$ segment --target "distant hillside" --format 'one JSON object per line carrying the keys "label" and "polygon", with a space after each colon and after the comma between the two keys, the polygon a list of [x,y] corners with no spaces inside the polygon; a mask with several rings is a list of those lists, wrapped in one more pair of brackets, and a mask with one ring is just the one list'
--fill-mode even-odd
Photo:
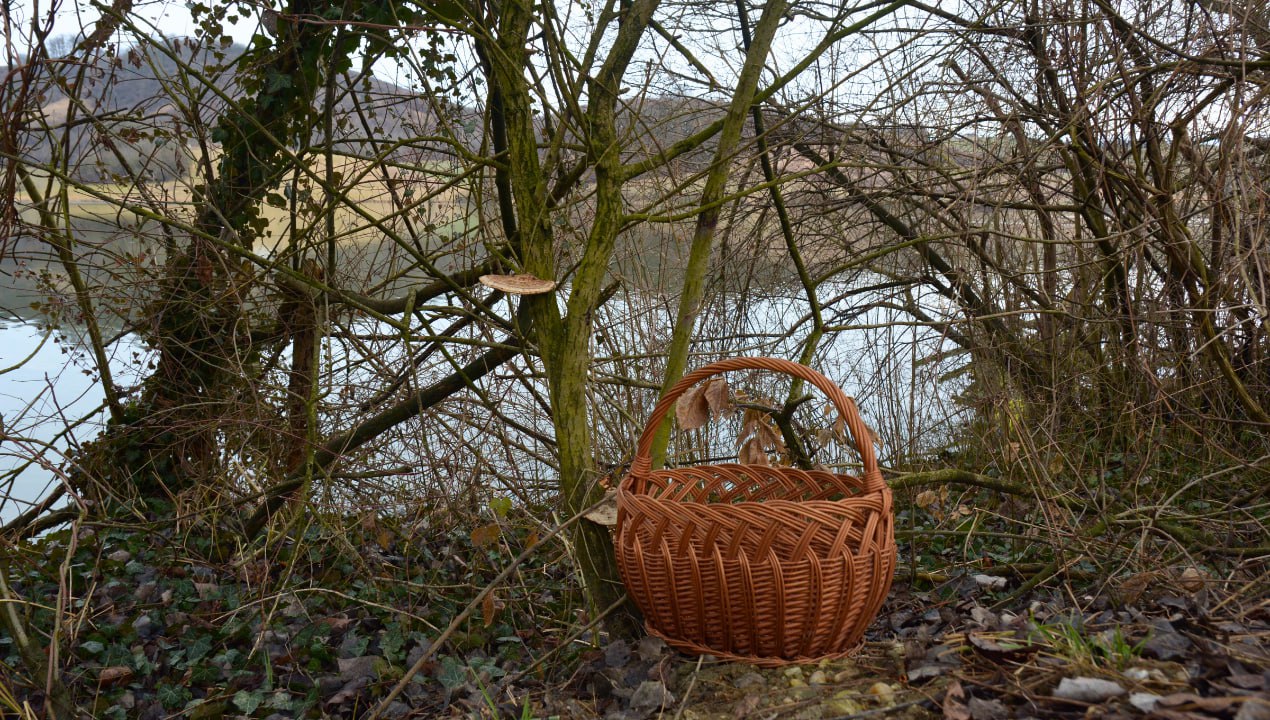
{"label": "distant hillside", "polygon": [[[244,94],[234,70],[244,48],[238,45],[212,50],[187,39],[177,39],[162,47],[136,46],[100,56],[90,66],[55,65],[73,91],[71,98],[47,75],[37,79],[38,110],[28,115],[27,132],[19,136],[20,151],[31,164],[44,165],[67,150],[73,175],[85,182],[109,181],[112,175],[143,175],[159,181],[186,175],[199,135],[204,141],[228,102]],[[336,135],[348,143],[358,143],[369,136],[382,143],[429,135],[437,127],[425,102],[407,90],[375,78],[358,81],[353,92],[341,87],[335,116],[346,120],[337,124]],[[12,89],[20,79],[5,72]],[[359,151],[345,144],[345,151]]]}
{"label": "distant hillside", "polygon": [[[160,181],[187,176],[200,143],[211,148],[210,132],[228,103],[244,93],[235,71],[245,48],[238,46],[208,49],[189,39],[174,39],[162,45],[124,47],[102,55],[89,65],[53,64],[76,89],[71,99],[46,74],[37,90],[38,110],[29,116],[28,131],[19,137],[20,151],[30,164],[42,165],[66,154],[72,175],[82,182],[106,182],[134,175]],[[484,131],[480,108],[446,103],[440,122],[426,99],[409,89],[373,77],[356,80],[355,88],[340,87],[335,114],[339,151],[356,156],[382,156],[391,144],[390,159],[406,164],[425,164],[452,157],[453,147],[427,138],[450,136],[478,152]],[[619,133],[627,138],[632,160],[657,153],[710,125],[723,115],[720,102],[688,97],[636,97],[626,98],[619,111]],[[710,142],[678,159],[676,164],[704,167],[714,148]],[[320,142],[320,123],[315,122],[315,141]]]}

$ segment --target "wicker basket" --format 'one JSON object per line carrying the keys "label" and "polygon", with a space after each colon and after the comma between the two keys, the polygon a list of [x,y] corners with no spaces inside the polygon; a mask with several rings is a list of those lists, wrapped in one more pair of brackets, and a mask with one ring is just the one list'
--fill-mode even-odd
{"label": "wicker basket", "polygon": [[[893,535],[892,495],[881,476],[869,435],[853,401],[828,378],[798,363],[772,358],[740,358],[713,363],[685,376],[656,406],[640,439],[633,465],[617,491],[616,550],[620,571],[630,595],[644,614],[647,630],[680,650],[763,665],[778,665],[847,655],[857,647],[890,588],[897,558]],[[824,392],[842,415],[863,461],[863,478],[823,471],[756,465],[720,464],[652,471],[650,453],[655,431],[681,394],[697,383],[719,373],[747,369],[773,370],[804,379]]]}

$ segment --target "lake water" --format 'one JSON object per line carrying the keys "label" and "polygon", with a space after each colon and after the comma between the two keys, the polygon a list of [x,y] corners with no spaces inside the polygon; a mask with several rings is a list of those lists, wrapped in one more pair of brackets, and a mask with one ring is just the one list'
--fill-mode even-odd
{"label": "lake water", "polygon": [[[0,502],[0,522],[8,521],[45,496],[60,482],[58,468],[63,464],[67,450],[98,435],[104,422],[103,396],[93,362],[74,327],[52,332],[32,323],[12,320],[0,322],[0,416],[6,438],[0,445],[0,495],[9,498]],[[126,386],[137,382],[140,364],[145,361],[138,344],[125,337],[111,348],[111,368],[116,384]],[[83,423],[66,432],[66,425],[82,419]]]}
{"label": "lake water", "polygon": [[[104,422],[103,398],[91,356],[70,327],[66,335],[41,329],[37,324],[15,320],[0,325],[0,388],[0,415],[7,438],[0,446],[0,498],[0,523],[11,519],[55,488],[67,450],[98,435]],[[918,361],[948,344],[932,331],[905,323],[898,311],[872,306],[870,298],[862,298],[860,313],[839,313],[860,329],[841,333],[825,346],[813,364],[859,400],[863,414],[883,439],[882,460],[946,441],[955,411],[949,399],[957,388],[938,377],[950,369],[949,362],[922,364]],[[798,292],[785,297],[771,296],[741,308],[711,307],[703,315],[700,331],[702,351],[708,354],[760,354],[732,348],[722,339],[738,333],[777,333],[805,311]],[[671,306],[634,297],[615,298],[596,318],[607,326],[605,345],[596,347],[596,353],[636,354],[670,326]],[[380,356],[368,358],[354,346],[331,340],[324,355],[324,365],[341,367],[329,382],[342,387],[375,388],[383,384],[370,367],[396,364],[391,355],[401,353],[400,345],[386,344]],[[149,359],[140,343],[126,336],[111,347],[111,369],[116,385],[125,389],[138,383]],[[516,398],[516,383],[505,383],[500,391],[507,411],[529,426],[543,427],[542,409],[529,398]],[[385,465],[422,464],[423,454],[410,447],[423,433],[402,432]],[[453,426],[465,443],[490,450],[484,457],[499,457],[499,439],[473,425]],[[768,339],[761,354],[797,357],[797,332],[781,339]],[[618,428],[609,434],[605,455],[622,456],[630,442],[629,429]],[[526,472],[549,482],[550,468],[541,462],[523,460],[500,470]],[[645,380],[660,380],[651,359],[629,369],[630,376]],[[637,406],[627,410],[641,421],[650,409]],[[362,328],[369,336],[384,330],[368,323]],[[84,420],[62,438],[67,421]],[[539,381],[532,381],[535,392],[544,392]],[[421,375],[414,382],[427,383],[429,378]]]}

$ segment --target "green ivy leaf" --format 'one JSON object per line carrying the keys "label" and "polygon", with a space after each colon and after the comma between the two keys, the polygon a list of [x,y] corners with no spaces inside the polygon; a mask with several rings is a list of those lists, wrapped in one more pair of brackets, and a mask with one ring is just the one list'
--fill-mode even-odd
{"label": "green ivy leaf", "polygon": [[490,502],[490,507],[499,519],[505,519],[512,508],[512,501],[506,497],[495,497]]}
{"label": "green ivy leaf", "polygon": [[360,635],[354,631],[350,630],[341,644],[341,650],[346,652],[351,657],[359,657],[364,656],[369,646],[370,637]]}
{"label": "green ivy leaf", "polygon": [[264,699],[263,693],[259,691],[254,691],[250,692],[243,690],[237,692],[232,699],[234,706],[244,713],[249,715],[255,712],[260,706]]}
{"label": "green ivy leaf", "polygon": [[293,83],[290,77],[271,69],[267,74],[266,83],[266,92],[271,93],[275,93],[280,90],[292,87]]}
{"label": "green ivy leaf", "polygon": [[405,643],[405,639],[400,622],[393,621],[387,624],[380,639],[380,646],[384,654],[390,661],[398,657]]}
{"label": "green ivy leaf", "polygon": [[172,685],[164,683],[159,685],[156,690],[156,696],[165,708],[173,709],[183,707],[188,701],[192,699],[192,693],[185,687],[177,685]]}
{"label": "green ivy leaf", "polygon": [[291,697],[287,691],[283,690],[276,690],[270,697],[267,703],[268,708],[285,711],[298,709],[302,704]]}
{"label": "green ivy leaf", "polygon": [[448,690],[452,691],[463,685],[467,677],[467,666],[452,656],[447,655],[442,658],[436,673],[436,679]]}
{"label": "green ivy leaf", "polygon": [[195,639],[188,648],[188,658],[191,663],[195,662],[208,654],[212,648],[212,642],[209,636],[204,635]]}

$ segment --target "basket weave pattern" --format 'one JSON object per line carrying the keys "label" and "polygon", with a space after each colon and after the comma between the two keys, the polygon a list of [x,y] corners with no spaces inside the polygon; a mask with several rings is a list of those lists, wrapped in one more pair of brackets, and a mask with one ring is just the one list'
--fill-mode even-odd
{"label": "basket weave pattern", "polygon": [[[628,592],[644,614],[647,630],[680,650],[768,666],[846,655],[855,649],[890,588],[895,566],[891,490],[884,484],[868,433],[853,401],[825,376],[799,364],[776,358],[741,358],[717,362],[686,375],[656,406],[640,439],[632,468],[618,488],[617,559]],[[744,369],[772,370],[805,379],[826,394],[841,414],[863,461],[863,477],[774,466],[721,464],[652,471],[651,448],[655,430],[685,390],[715,374]]]}

